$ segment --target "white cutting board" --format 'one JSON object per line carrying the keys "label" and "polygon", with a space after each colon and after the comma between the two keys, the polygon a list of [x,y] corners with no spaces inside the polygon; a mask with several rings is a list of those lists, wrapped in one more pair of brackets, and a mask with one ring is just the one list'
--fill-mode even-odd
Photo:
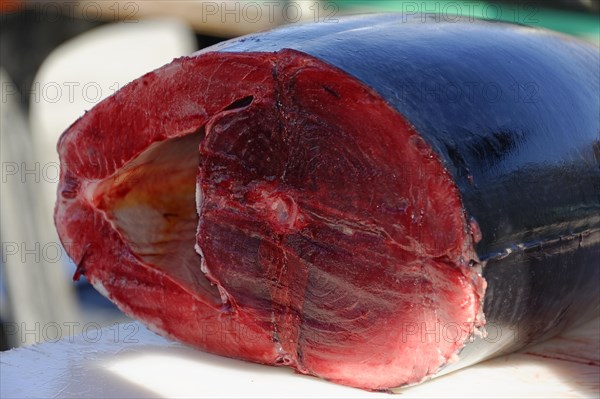
{"label": "white cutting board", "polygon": [[[337,385],[311,377],[294,374],[290,369],[264,366],[207,354],[162,338],[149,331],[136,321],[86,333],[78,337],[16,349],[0,354],[0,397],[5,398],[134,398],[186,397],[269,398],[305,397],[354,398],[391,398],[389,394],[367,392]],[[402,391],[401,398],[428,397],[599,397],[600,390],[600,318],[544,343],[521,352],[488,361]]]}

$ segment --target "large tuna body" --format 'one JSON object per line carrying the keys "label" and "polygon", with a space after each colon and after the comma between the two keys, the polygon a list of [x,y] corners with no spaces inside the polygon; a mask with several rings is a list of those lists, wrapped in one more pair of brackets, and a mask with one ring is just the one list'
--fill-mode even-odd
{"label": "large tuna body", "polygon": [[[63,135],[58,146],[62,167],[55,218],[60,235],[81,273],[123,310],[161,334],[214,353],[267,364],[291,366],[298,371],[356,387],[383,390],[414,383],[551,336],[568,325],[598,313],[600,257],[600,180],[599,49],[569,38],[525,27],[475,21],[443,23],[398,15],[376,15],[287,28],[234,40],[177,60],[132,82],[79,119]],[[488,337],[481,336],[487,323]]]}

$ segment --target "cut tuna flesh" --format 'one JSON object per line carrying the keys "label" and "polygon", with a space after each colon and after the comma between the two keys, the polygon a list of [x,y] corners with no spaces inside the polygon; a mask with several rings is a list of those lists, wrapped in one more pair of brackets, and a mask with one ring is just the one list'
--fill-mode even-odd
{"label": "cut tuna flesh", "polygon": [[[282,365],[338,383],[371,390],[385,390],[417,382],[544,338],[598,312],[598,289],[585,278],[598,276],[599,221],[598,117],[591,115],[599,83],[592,70],[599,57],[586,45],[536,31],[485,22],[445,24],[444,36],[438,36],[439,24],[399,23],[400,16],[370,16],[344,19],[335,26],[308,25],[287,28],[236,40],[177,60],[132,82],[74,123],[61,138],[58,147],[62,165],[55,219],[59,234],[82,275],[124,311],[158,333],[212,353],[272,365]],[[537,77],[542,103],[527,104],[504,99],[492,104],[481,96],[437,103],[400,91],[407,82],[462,82],[493,77],[502,88],[517,78]],[[502,68],[437,52],[444,45],[501,64]],[[551,63],[555,56],[535,46],[544,39],[557,42],[552,51],[569,52],[571,60]],[[475,336],[484,334],[485,319],[505,332],[495,343]],[[556,100],[572,125],[557,121],[549,108]],[[491,41],[510,52],[504,57],[482,45]],[[409,40],[416,37],[429,44],[423,51]],[[576,148],[585,162],[572,158]],[[437,69],[429,78],[423,68]],[[522,191],[524,181],[534,192]],[[556,87],[564,89],[557,100]]]}

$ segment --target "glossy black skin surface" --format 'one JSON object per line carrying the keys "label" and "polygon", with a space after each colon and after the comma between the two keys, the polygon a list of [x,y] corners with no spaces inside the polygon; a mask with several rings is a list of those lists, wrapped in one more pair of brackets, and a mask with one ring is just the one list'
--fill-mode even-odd
{"label": "glossy black skin surface", "polygon": [[488,323],[502,329],[503,338],[495,342],[479,339],[466,347],[454,369],[550,336],[568,325],[598,313],[600,297],[600,61],[598,47],[547,31],[509,24],[468,20],[451,23],[396,14],[343,18],[337,23],[321,23],[285,28],[226,42],[208,50],[234,52],[269,52],[290,48],[309,54],[339,68],[367,84],[405,117],[437,152],[459,187],[467,215],[478,222],[483,237],[475,249],[485,265],[483,274],[489,284],[483,309]]}

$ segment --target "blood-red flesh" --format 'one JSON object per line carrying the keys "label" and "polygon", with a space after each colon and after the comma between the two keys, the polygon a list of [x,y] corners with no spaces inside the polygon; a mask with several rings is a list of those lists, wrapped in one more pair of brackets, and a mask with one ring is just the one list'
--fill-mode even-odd
{"label": "blood-red flesh", "polygon": [[269,364],[289,365],[300,372],[367,389],[385,389],[422,381],[448,362],[466,342],[480,314],[483,281],[468,263],[474,258],[473,243],[457,189],[434,152],[396,111],[363,84],[329,65],[296,51],[284,50],[277,53],[212,53],[178,60],[131,83],[74,124],[62,138],[58,148],[64,165],[55,219],[63,242],[71,242],[70,253],[87,277],[125,311],[162,334],[214,353]]}

